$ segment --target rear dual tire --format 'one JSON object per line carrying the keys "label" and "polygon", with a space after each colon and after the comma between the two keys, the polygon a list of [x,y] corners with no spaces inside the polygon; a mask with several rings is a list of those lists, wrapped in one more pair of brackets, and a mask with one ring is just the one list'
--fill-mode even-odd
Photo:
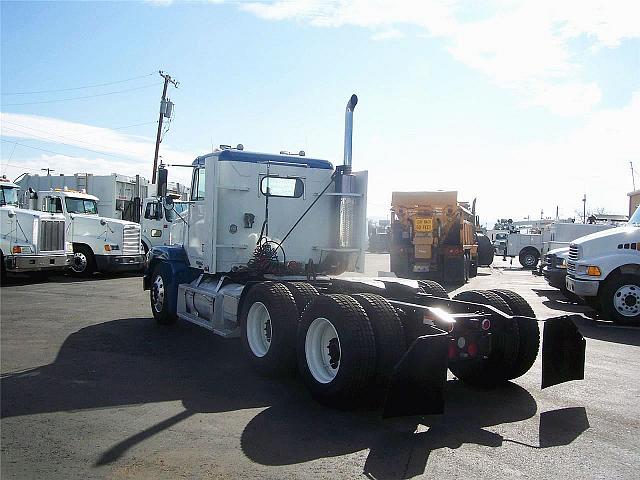
{"label": "rear dual tire", "polygon": [[[482,358],[451,363],[449,367],[452,373],[461,380],[472,385],[482,387],[492,387],[506,382],[522,375],[530,369],[538,355],[540,336],[539,328],[535,320],[511,319],[506,321],[503,330],[493,334],[491,352],[487,359]],[[454,299],[482,304],[491,306],[509,315],[525,316],[535,318],[533,310],[526,300],[515,292],[504,290],[483,291],[475,290],[469,290],[455,295]]]}

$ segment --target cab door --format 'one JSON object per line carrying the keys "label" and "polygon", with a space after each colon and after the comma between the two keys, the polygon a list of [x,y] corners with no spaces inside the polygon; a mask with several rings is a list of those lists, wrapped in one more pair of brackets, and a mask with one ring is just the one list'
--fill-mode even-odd
{"label": "cab door", "polygon": [[213,198],[207,198],[214,195],[208,195],[206,184],[213,179],[207,179],[206,165],[202,165],[194,168],[192,180],[189,209],[189,215],[188,228],[186,238],[185,247],[189,260],[191,266],[197,268],[207,271],[210,271],[210,260],[208,256],[211,252],[212,235],[215,239],[215,227],[211,225],[207,229],[207,211],[211,215],[211,208],[208,208],[208,202],[213,204]]}
{"label": "cab door", "polygon": [[167,230],[163,221],[163,211],[161,202],[158,200],[152,200],[145,203],[142,225],[142,236],[150,243],[149,247],[151,247],[165,244],[165,238],[169,234],[164,232]]}

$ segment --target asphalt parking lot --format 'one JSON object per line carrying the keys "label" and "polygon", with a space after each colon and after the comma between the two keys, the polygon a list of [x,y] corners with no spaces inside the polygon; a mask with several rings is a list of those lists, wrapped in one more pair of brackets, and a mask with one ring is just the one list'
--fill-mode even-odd
{"label": "asphalt parking lot", "polygon": [[[375,478],[558,478],[637,478],[640,467],[640,329],[616,327],[601,319],[585,317],[578,325],[587,340],[586,379],[540,390],[540,357],[530,372],[505,387],[490,391],[472,389],[449,377],[445,415],[381,421],[374,412],[337,412],[314,403],[297,377],[285,380],[265,378],[252,371],[237,339],[225,340],[184,321],[165,329],[154,324],[140,276],[102,277],[81,281],[59,276],[42,283],[12,281],[1,288],[1,478],[117,478]],[[511,288],[526,297],[540,319],[570,312],[589,313],[588,308],[567,302],[541,278],[497,258],[492,268],[485,268],[462,289]],[[370,255],[368,261],[368,274],[388,269],[388,256]]]}

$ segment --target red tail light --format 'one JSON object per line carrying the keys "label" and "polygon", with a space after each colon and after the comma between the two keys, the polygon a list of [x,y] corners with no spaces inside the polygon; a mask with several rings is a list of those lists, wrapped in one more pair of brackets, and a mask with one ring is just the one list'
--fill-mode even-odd
{"label": "red tail light", "polygon": [[456,346],[454,342],[450,342],[449,344],[448,353],[449,358],[452,359],[456,357],[457,355],[457,350]]}
{"label": "red tail light", "polygon": [[468,345],[467,350],[469,356],[474,357],[478,354],[478,347],[476,343],[474,342],[473,342]]}

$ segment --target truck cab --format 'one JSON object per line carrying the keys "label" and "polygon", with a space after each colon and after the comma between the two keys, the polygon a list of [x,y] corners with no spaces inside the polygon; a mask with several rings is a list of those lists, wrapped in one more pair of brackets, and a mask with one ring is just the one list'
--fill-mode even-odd
{"label": "truck cab", "polygon": [[73,274],[86,277],[96,271],[106,272],[137,271],[144,267],[144,257],[141,245],[140,225],[132,222],[103,217],[98,214],[98,198],[81,191],[66,189],[54,189],[47,191],[40,191],[30,199],[40,211],[63,215],[66,220],[68,235],[73,245],[73,260],[70,266]]}
{"label": "truck cab", "polygon": [[581,237],[570,244],[567,271],[566,286],[569,291],[585,299],[586,302],[602,314],[605,320],[610,320],[617,323],[639,325],[640,321],[640,207],[632,216],[626,226],[609,229]]}
{"label": "truck cab", "polygon": [[71,260],[72,248],[70,243],[66,242],[65,218],[61,215],[42,212],[19,208],[19,186],[3,177],[0,181],[0,260],[3,278],[6,272],[25,273],[62,271],[66,269]]}
{"label": "truck cab", "polygon": [[144,199],[143,204],[141,220],[141,225],[142,245],[145,255],[155,246],[176,244],[181,242],[182,238],[183,224],[186,220],[189,205],[188,201],[175,200],[171,202],[172,208],[167,208],[162,198],[152,197]]}

